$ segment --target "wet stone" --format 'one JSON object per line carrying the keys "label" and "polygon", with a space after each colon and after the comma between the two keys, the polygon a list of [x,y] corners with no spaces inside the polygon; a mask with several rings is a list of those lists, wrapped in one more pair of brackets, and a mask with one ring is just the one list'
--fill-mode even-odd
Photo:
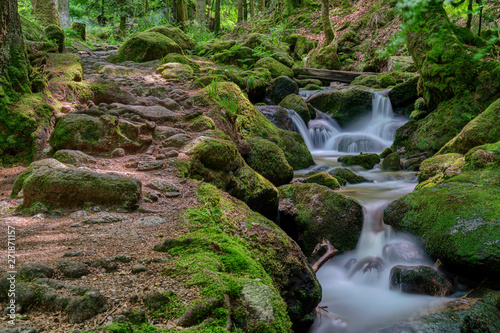
{"label": "wet stone", "polygon": [[142,161],[138,162],[137,166],[137,170],[140,171],[146,171],[158,169],[162,168],[164,166],[164,162],[161,160],[157,160],[153,161]]}

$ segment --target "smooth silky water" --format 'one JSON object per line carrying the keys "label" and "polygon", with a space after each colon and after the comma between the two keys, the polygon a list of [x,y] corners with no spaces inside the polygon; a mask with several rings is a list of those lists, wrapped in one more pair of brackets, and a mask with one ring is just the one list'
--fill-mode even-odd
{"label": "smooth silky water", "polygon": [[[404,294],[389,288],[389,275],[392,267],[399,264],[408,265],[433,265],[433,263],[409,236],[394,232],[391,227],[383,224],[383,211],[390,202],[408,193],[412,192],[417,183],[416,174],[412,172],[382,172],[378,166],[368,171],[358,167],[349,168],[373,182],[345,186],[338,192],[356,199],[364,206],[364,224],[356,249],[333,258],[318,271],[317,276],[323,290],[323,299],[319,306],[326,307],[329,316],[318,316],[308,333],[336,333],[369,332],[398,321],[416,317],[424,310],[443,302],[445,298]],[[295,130],[301,134],[317,163],[313,170],[325,171],[342,166],[336,161],[340,155],[370,152],[379,153],[392,144],[396,130],[408,120],[403,117],[394,115],[390,101],[383,93],[373,93],[373,112],[349,127],[342,129],[331,117],[318,111],[316,119],[305,125],[296,112],[290,111]],[[397,256],[390,255],[391,246],[401,246],[408,249],[408,255],[403,259]],[[297,172],[298,176],[308,173],[309,169]]]}

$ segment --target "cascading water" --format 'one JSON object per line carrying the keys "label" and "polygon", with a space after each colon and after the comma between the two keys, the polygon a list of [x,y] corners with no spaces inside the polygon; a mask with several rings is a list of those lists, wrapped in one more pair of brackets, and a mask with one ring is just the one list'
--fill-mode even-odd
{"label": "cascading water", "polygon": [[[345,186],[339,192],[358,199],[364,208],[364,224],[356,250],[335,257],[318,271],[317,276],[323,288],[323,299],[320,306],[326,306],[329,316],[317,316],[314,324],[308,333],[347,333],[370,332],[400,320],[415,317],[425,308],[443,302],[442,298],[404,294],[396,290],[391,290],[389,283],[390,269],[396,265],[432,265],[431,261],[410,237],[394,233],[391,228],[383,224],[383,211],[389,202],[411,192],[416,185],[415,174],[408,172],[383,172],[379,169],[360,171],[354,167],[352,170],[374,182]],[[397,128],[404,124],[407,119],[394,115],[389,98],[380,93],[374,93],[372,113],[347,128],[342,129],[331,117],[318,111],[316,119],[311,121],[306,125],[298,114],[289,110],[296,131],[301,134],[316,160],[322,171],[340,166],[336,160],[338,156],[348,153],[373,152],[378,153],[392,145]]]}

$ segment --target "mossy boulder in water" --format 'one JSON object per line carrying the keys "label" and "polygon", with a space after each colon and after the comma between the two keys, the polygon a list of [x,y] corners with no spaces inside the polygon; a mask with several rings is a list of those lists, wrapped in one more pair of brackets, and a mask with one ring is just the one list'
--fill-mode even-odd
{"label": "mossy boulder in water", "polygon": [[213,184],[246,203],[254,210],[272,218],[276,215],[277,200],[278,192],[271,182],[270,182],[247,165],[239,153],[237,147],[230,141],[207,137],[202,136],[196,139],[185,147],[184,151],[190,158],[189,177],[196,179],[202,179]]}
{"label": "mossy boulder in water", "polygon": [[268,90],[269,97],[274,103],[278,104],[289,95],[294,94],[298,94],[299,90],[297,83],[287,76],[280,76],[273,80]]}
{"label": "mossy boulder in water", "polygon": [[431,158],[424,160],[420,165],[418,179],[420,188],[424,185],[423,182],[427,185],[435,184],[456,175],[461,173],[465,163],[463,155],[457,154],[446,154],[442,155],[437,155]]}
{"label": "mossy boulder in water", "polygon": [[390,273],[390,289],[403,292],[403,293],[427,295],[443,297],[444,296],[448,296],[455,291],[452,282],[443,274],[431,267],[422,265],[420,266],[411,266],[397,265],[392,267]]}
{"label": "mossy boulder in water", "polygon": [[404,82],[398,84],[393,88],[389,91],[388,96],[390,98],[391,102],[394,107],[404,107],[416,101],[418,97],[418,93],[417,88],[420,78],[418,75],[412,77]]}
{"label": "mossy boulder in water", "polygon": [[309,97],[306,102],[323,112],[330,114],[342,127],[358,119],[372,110],[372,93],[357,87],[348,90],[336,91],[326,91],[315,94]]}
{"label": "mossy boulder in water", "polygon": [[281,106],[285,108],[293,110],[298,113],[306,125],[312,117],[309,109],[307,104],[304,99],[300,96],[296,94],[290,94],[283,99],[279,104]]}
{"label": "mossy boulder in water", "polygon": [[123,43],[116,55],[110,57],[109,61],[116,62],[132,61],[139,62],[145,62],[153,60],[161,59],[166,55],[170,53],[182,53],[182,48],[172,39],[158,32],[151,32],[145,31],[134,35]]}
{"label": "mossy boulder in water", "polygon": [[337,47],[334,45],[329,45],[327,46],[323,46],[316,50],[311,51],[308,56],[308,63],[309,67],[314,68],[320,69],[341,70],[341,64],[337,52]]}
{"label": "mossy boulder in water", "polygon": [[397,171],[401,170],[401,165],[400,156],[399,152],[395,152],[386,156],[383,160],[381,165],[381,169],[385,171]]}
{"label": "mossy boulder in water", "polygon": [[467,124],[457,135],[439,150],[438,154],[455,153],[464,154],[474,147],[485,144],[497,142],[500,138],[500,99],[493,103],[484,111]]}
{"label": "mossy boulder in water", "polygon": [[258,136],[275,143],[282,149],[289,164],[295,170],[305,168],[315,163],[314,162],[311,154],[305,145],[302,137],[298,133],[281,129],[275,126],[260,113],[242,93],[238,86],[233,83],[225,82],[219,82],[215,85],[218,98],[214,96],[213,91],[214,87],[211,86],[201,90],[192,98],[193,103],[206,106],[213,105],[217,108],[221,108],[221,100],[232,101],[237,108],[233,121],[238,127],[239,133],[243,140],[248,140],[254,137]]}
{"label": "mossy boulder in water", "polygon": [[328,173],[326,172],[319,172],[304,179],[303,182],[306,183],[313,183],[327,187],[333,190],[335,189],[339,189],[340,187],[339,181],[334,177]]}
{"label": "mossy boulder in water", "polygon": [[138,202],[141,194],[141,183],[138,179],[124,177],[113,175],[101,174],[87,171],[70,169],[62,169],[42,168],[35,171],[25,180],[23,189],[24,193],[24,199],[23,203],[24,207],[29,207],[33,204],[39,201],[53,207],[81,207],[92,203],[101,206],[116,206],[131,209],[136,208]]}
{"label": "mossy boulder in water", "polygon": [[257,68],[264,68],[268,70],[272,74],[270,75],[274,78],[281,76],[286,76],[292,78],[293,78],[294,75],[293,70],[274,59],[270,57],[265,57],[256,62],[254,66]]}
{"label": "mossy boulder in water", "polygon": [[358,175],[349,169],[347,168],[337,168],[330,170],[328,173],[333,176],[337,178],[341,178],[351,184],[356,184],[364,182],[371,182],[371,181],[362,176]]}
{"label": "mossy boulder in water", "polygon": [[371,153],[361,153],[358,155],[345,155],[338,158],[338,161],[342,163],[342,164],[346,166],[357,165],[361,166],[366,169],[372,169],[375,165],[376,164],[380,162],[380,158],[377,154]]}
{"label": "mossy boulder in water", "polygon": [[254,170],[263,176],[276,186],[278,186],[289,183],[293,178],[293,169],[288,163],[283,152],[275,143],[261,138],[255,137],[248,141],[251,147],[251,149],[246,158],[247,164]]}
{"label": "mossy boulder in water", "polygon": [[316,184],[304,184],[298,183],[280,187],[279,209],[280,213],[280,227],[299,244],[304,253],[310,256],[316,244],[320,243],[323,237],[327,238],[341,253],[355,248],[360,234],[363,222],[363,213],[361,205],[355,200],[333,191],[327,187]]}

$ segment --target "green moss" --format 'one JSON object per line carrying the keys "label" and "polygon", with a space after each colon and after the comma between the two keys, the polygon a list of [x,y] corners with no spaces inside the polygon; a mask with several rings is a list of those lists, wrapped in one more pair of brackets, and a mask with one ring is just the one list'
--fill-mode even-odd
{"label": "green moss", "polygon": [[320,172],[316,174],[315,174],[304,179],[305,184],[306,183],[314,183],[320,185],[325,186],[333,190],[334,189],[339,189],[340,185],[337,179],[328,173],[326,172]]}
{"label": "green moss", "polygon": [[113,62],[121,62],[130,60],[137,62],[143,62],[160,59],[170,53],[182,53],[182,48],[172,39],[158,32],[149,32],[145,31],[134,35],[126,41],[122,45],[119,49],[117,54],[108,59]]}
{"label": "green moss", "polygon": [[336,168],[329,171],[329,174],[333,176],[338,179],[343,179],[351,184],[356,184],[364,182],[370,182],[370,180],[366,179],[366,178],[356,174],[352,171],[350,169],[344,168]]}
{"label": "green moss", "polygon": [[166,26],[157,26],[144,31],[149,32],[159,33],[171,39],[183,49],[191,50],[197,45],[196,41],[192,37],[185,33],[180,29],[176,27]]}
{"label": "green moss", "polygon": [[195,79],[191,85],[191,88],[200,88],[198,89],[204,88],[212,83],[212,81],[216,80],[217,82],[221,82],[226,81],[229,79],[224,75],[209,75],[207,76],[203,76],[196,79]]}
{"label": "green moss", "polygon": [[[399,83],[387,94],[390,99],[392,104],[396,107],[404,107],[408,105],[417,100],[418,95],[417,88],[420,78],[418,75],[410,78],[401,83]],[[420,107],[422,104],[416,104]]]}
{"label": "green moss", "polygon": [[253,50],[247,47],[236,44],[229,49],[219,53],[214,54],[210,59],[210,60],[220,64],[233,65],[243,66],[246,65],[247,67],[253,63],[255,59],[253,54]]}
{"label": "green moss", "polygon": [[291,94],[287,96],[279,103],[279,106],[296,111],[301,117],[304,121],[307,124],[311,118],[311,114],[307,105],[307,104],[302,97],[296,94]]}
{"label": "green moss", "polygon": [[49,54],[49,70],[55,74],[50,80],[52,82],[81,82],[83,79],[83,68],[82,63],[79,56],[75,54],[59,54]]}
{"label": "green moss", "polygon": [[381,169],[385,171],[397,171],[401,170],[401,165],[400,156],[399,152],[393,152],[385,157],[383,160],[381,165]]}
{"label": "green moss", "polygon": [[[44,41],[48,41],[47,35],[43,29],[37,22],[31,21],[27,19],[22,16],[20,16],[22,31],[24,39],[26,40],[38,42]],[[42,36],[42,39],[39,37]]]}
{"label": "green moss", "polygon": [[200,66],[199,64],[188,57],[182,54],[174,53],[170,53],[163,57],[161,61],[162,64],[169,63],[178,63],[188,65],[195,71],[193,72],[199,72],[200,70]]}
{"label": "green moss", "polygon": [[251,149],[246,158],[246,161],[250,167],[263,176],[276,186],[278,186],[289,183],[293,177],[293,169],[288,163],[282,150],[277,145],[270,141],[256,137],[248,141],[251,147]]}
{"label": "green moss", "polygon": [[178,63],[165,63],[156,69],[156,73],[161,73],[162,78],[166,80],[185,80],[189,78],[193,75],[194,71],[189,65]]}
{"label": "green moss", "polygon": [[60,26],[55,24],[50,24],[45,30],[45,31],[49,40],[55,41],[58,46],[58,51],[61,53],[65,51],[65,35],[64,31]]}
{"label": "green moss", "polygon": [[186,129],[186,130],[194,132],[206,131],[207,130],[215,129],[215,124],[213,120],[212,119],[202,115],[192,121]]}
{"label": "green moss", "polygon": [[435,178],[431,180],[434,184],[438,179],[434,177],[440,176],[438,180],[443,180],[461,172],[461,171],[464,166],[464,157],[459,154],[446,154],[444,155],[438,155],[428,159],[424,160],[420,165],[420,171],[418,175],[419,184],[432,178]]}
{"label": "green moss", "polygon": [[486,168],[500,169],[500,141],[495,143],[478,146],[470,150],[465,156],[465,169],[470,170]]}
{"label": "green moss", "polygon": [[355,165],[359,165],[366,169],[371,169],[375,166],[374,165],[380,162],[380,157],[376,154],[365,153],[365,154],[361,153],[358,155],[345,155],[338,158],[338,161],[342,163],[343,165],[348,166]]}
{"label": "green moss", "polygon": [[48,0],[46,1],[33,1],[33,8],[32,15],[42,26],[46,27],[50,25],[59,25],[59,19],[57,7],[57,1]]}
{"label": "green moss", "polygon": [[304,88],[304,90],[324,90],[321,87],[321,86],[314,84],[307,84]]}
{"label": "green moss", "polygon": [[338,57],[337,50],[336,46],[332,45],[323,46],[316,50],[313,50],[308,56],[308,63],[311,68],[339,70],[342,68]]}
{"label": "green moss", "polygon": [[318,93],[308,98],[306,101],[316,108],[331,115],[342,127],[356,120],[371,111],[372,107],[372,93],[357,87],[351,89],[342,91],[327,91]]}
{"label": "green moss", "polygon": [[261,59],[255,63],[255,67],[258,68],[264,68],[268,70],[272,74],[270,75],[274,78],[281,76],[286,76],[292,78],[293,78],[294,74],[292,70],[288,67],[284,65],[276,60],[270,57],[266,57]]}
{"label": "green moss", "polygon": [[264,95],[269,84],[272,79],[272,76],[269,70],[265,68],[255,68],[251,70],[239,70],[234,68],[230,68],[225,71],[225,73],[230,80],[238,85],[242,89],[246,91],[250,96],[256,96],[261,97]]}

